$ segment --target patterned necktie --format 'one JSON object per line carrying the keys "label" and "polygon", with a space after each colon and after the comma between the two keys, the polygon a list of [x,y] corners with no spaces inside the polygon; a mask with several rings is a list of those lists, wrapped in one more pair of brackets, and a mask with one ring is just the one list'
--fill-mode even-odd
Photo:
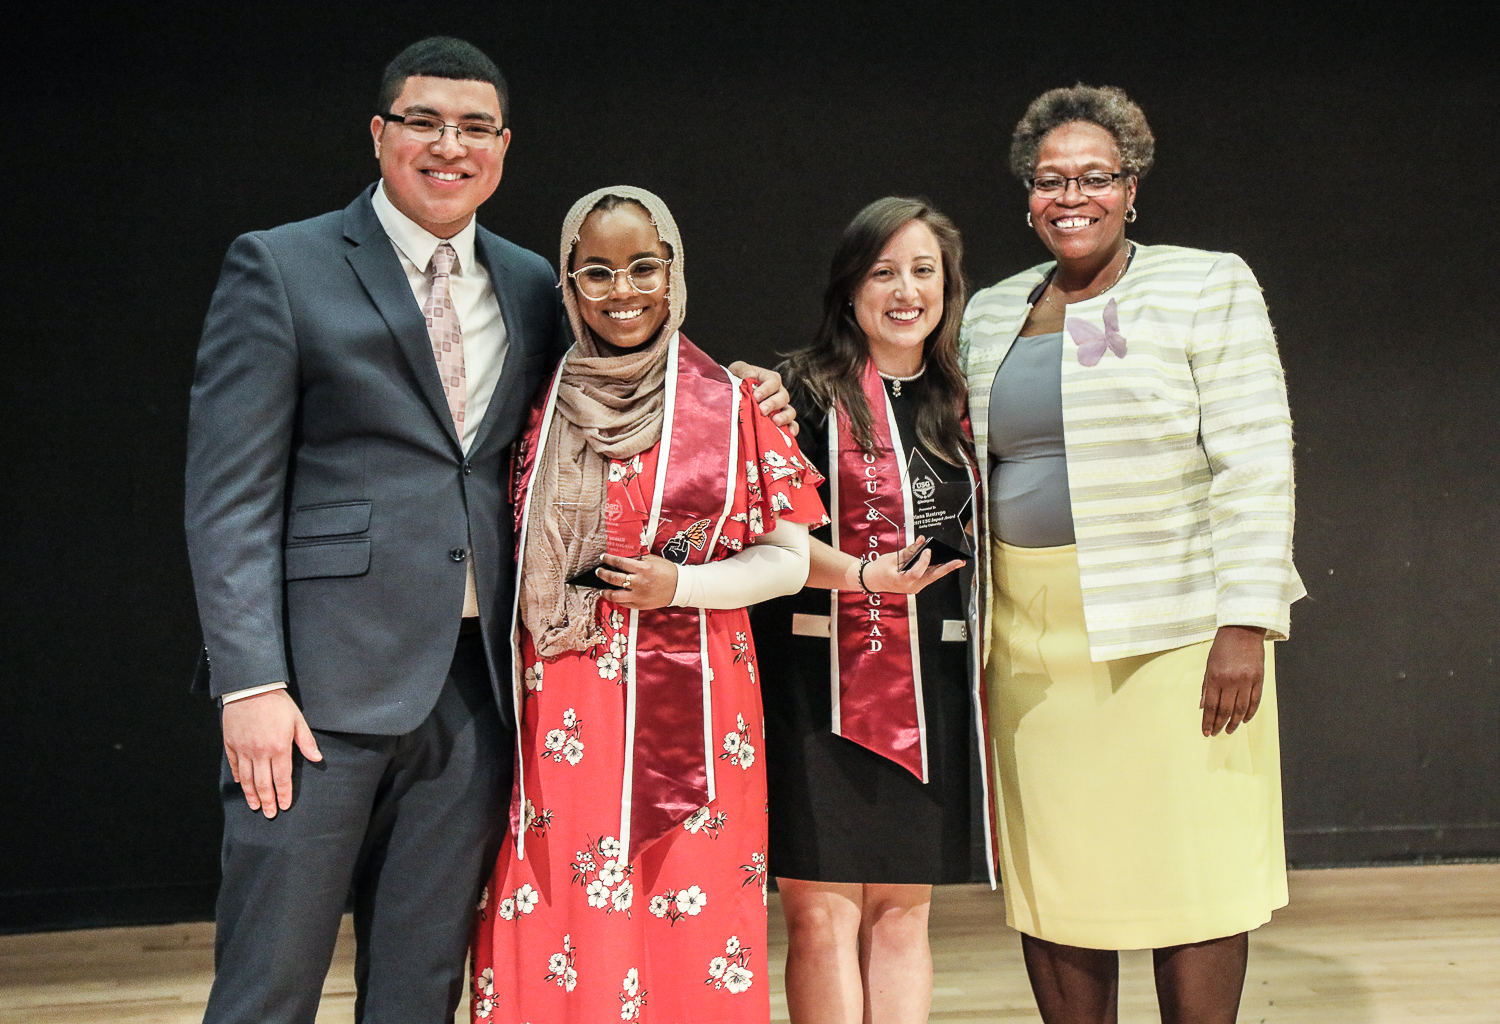
{"label": "patterned necktie", "polygon": [[429,268],[430,292],[423,309],[436,363],[460,441],[463,437],[467,395],[465,367],[461,329],[450,294],[450,274],[456,259],[456,252],[449,243],[443,242],[435,250]]}

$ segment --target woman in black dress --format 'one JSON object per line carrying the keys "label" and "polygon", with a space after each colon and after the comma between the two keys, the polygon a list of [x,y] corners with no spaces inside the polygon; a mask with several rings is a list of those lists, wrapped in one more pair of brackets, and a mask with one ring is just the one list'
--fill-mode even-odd
{"label": "woman in black dress", "polygon": [[865,207],[847,228],[833,259],[820,330],[812,346],[793,354],[780,369],[797,408],[802,452],[829,478],[821,492],[835,523],[814,533],[808,589],[753,611],[765,704],[770,823],[769,868],[777,878],[790,936],[785,986],[792,1022],[926,1021],[933,976],[926,929],[933,883],[969,881],[971,874],[971,773],[973,676],[968,643],[969,577],[958,560],[935,564],[930,550],[903,572],[924,534],[967,551],[974,490],[973,450],[964,418],[965,391],[955,346],[966,295],[959,233],[948,219],[922,200],[884,198]]}

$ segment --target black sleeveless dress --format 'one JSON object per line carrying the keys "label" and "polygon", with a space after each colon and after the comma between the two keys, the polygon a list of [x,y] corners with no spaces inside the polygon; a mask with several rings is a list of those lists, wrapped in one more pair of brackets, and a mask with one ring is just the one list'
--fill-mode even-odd
{"label": "black sleeveless dress", "polygon": [[[831,732],[829,638],[792,635],[793,614],[829,615],[829,591],[813,588],[754,607],[751,612],[766,718],[766,755],[769,795],[769,872],[774,876],[816,881],[909,884],[965,882],[987,877],[966,641],[942,641],[944,620],[963,621],[971,572],[964,569],[935,582],[917,596],[919,644],[924,690],[930,781],[926,785],[904,768]],[[791,391],[801,429],[797,439],[803,454],[828,477],[827,416],[792,382]],[[886,384],[902,443],[909,453],[916,444],[911,385],[897,398]],[[946,480],[962,480],[965,473],[922,448],[935,471]],[[830,543],[828,526],[812,535]],[[819,492],[829,502],[827,483]]]}

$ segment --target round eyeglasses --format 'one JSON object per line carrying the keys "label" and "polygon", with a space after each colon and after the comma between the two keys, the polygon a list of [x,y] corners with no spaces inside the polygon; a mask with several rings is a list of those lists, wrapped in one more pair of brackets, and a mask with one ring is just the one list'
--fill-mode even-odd
{"label": "round eyeglasses", "polygon": [[628,268],[618,270],[595,264],[585,266],[568,274],[584,297],[596,301],[604,300],[613,292],[618,275],[625,275],[629,286],[637,292],[647,294],[659,291],[667,279],[667,269],[673,260],[654,257],[643,257],[632,262]]}
{"label": "round eyeglasses", "polygon": [[503,131],[500,127],[486,122],[468,121],[455,124],[445,123],[438,117],[426,115],[398,115],[391,112],[376,115],[386,121],[401,125],[411,136],[425,143],[433,144],[439,142],[448,128],[453,128],[456,138],[462,145],[480,147],[494,145]]}
{"label": "round eyeglasses", "polygon": [[1084,196],[1097,197],[1109,194],[1117,181],[1127,176],[1124,172],[1114,172],[1093,171],[1074,177],[1066,177],[1059,175],[1041,175],[1030,180],[1030,190],[1040,198],[1058,198],[1066,192],[1069,182],[1077,182],[1079,190]]}

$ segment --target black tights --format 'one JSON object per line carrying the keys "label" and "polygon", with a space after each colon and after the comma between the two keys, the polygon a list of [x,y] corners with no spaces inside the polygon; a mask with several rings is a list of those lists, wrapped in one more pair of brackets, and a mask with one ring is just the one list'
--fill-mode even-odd
{"label": "black tights", "polygon": [[[1247,932],[1218,939],[1153,950],[1154,971],[1162,1024],[1235,1024],[1246,972],[1248,949]],[[1044,1024],[1117,1024],[1119,963],[1117,952],[1062,945],[1023,934],[1023,949],[1028,975]]]}

